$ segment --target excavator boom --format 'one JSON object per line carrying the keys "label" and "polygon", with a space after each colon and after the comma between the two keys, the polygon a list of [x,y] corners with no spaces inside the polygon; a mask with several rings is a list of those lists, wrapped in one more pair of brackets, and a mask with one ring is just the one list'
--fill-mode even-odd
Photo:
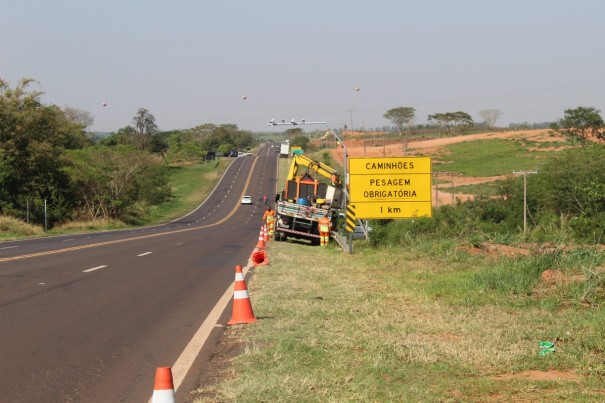
{"label": "excavator boom", "polygon": [[311,171],[320,175],[332,181],[334,176],[336,179],[336,185],[340,184],[340,177],[338,171],[334,170],[334,169],[327,165],[311,159],[302,154],[297,154],[292,157],[292,161],[288,175],[287,180],[295,180],[298,175],[299,170],[301,166],[307,167],[307,171]]}

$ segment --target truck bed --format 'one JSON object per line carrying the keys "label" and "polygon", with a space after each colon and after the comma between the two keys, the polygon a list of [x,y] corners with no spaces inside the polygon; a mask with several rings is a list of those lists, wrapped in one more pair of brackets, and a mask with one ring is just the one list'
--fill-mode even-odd
{"label": "truck bed", "polygon": [[329,209],[320,208],[309,206],[302,205],[285,201],[279,201],[277,207],[277,213],[279,214],[297,218],[300,219],[306,219],[312,221],[319,221],[327,212],[329,217]]}

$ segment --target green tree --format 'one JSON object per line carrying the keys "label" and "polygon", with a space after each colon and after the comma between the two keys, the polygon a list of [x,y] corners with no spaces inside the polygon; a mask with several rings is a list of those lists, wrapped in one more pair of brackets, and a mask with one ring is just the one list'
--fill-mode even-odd
{"label": "green tree", "polygon": [[77,205],[79,212],[78,216],[84,216],[92,220],[103,218],[127,219],[135,203],[144,204],[153,204],[161,202],[170,195],[166,177],[163,171],[161,163],[149,153],[126,145],[118,145],[113,147],[101,146],[89,147],[85,149],[71,151],[66,154],[67,165],[64,169],[70,179],[70,186],[79,199]]}
{"label": "green tree", "polygon": [[383,116],[387,119],[389,119],[394,126],[396,126],[399,132],[399,136],[401,136],[405,129],[404,144],[404,156],[407,152],[408,139],[409,135],[410,127],[413,122],[415,118],[415,109],[412,107],[399,107],[388,110]]}
{"label": "green tree", "polygon": [[235,146],[233,144],[229,143],[223,143],[218,146],[217,151],[220,154],[224,156],[227,156],[231,150],[233,150]]}
{"label": "green tree", "polygon": [[[0,178],[2,190],[0,204],[5,211],[21,217],[26,200],[31,200],[33,205],[40,204],[47,198],[49,203],[49,223],[62,219],[69,208],[71,196],[68,192],[68,179],[62,171],[62,163],[61,156],[65,149],[78,149],[90,144],[85,132],[86,123],[78,120],[55,105],[44,105],[41,101],[42,92],[32,91],[28,88],[35,80],[23,79],[12,90],[6,81],[0,80],[0,147],[3,151],[4,172],[10,172],[10,176]],[[42,222],[40,215],[31,217],[34,222]]]}
{"label": "green tree", "polygon": [[428,116],[428,122],[434,121],[439,128],[439,132],[441,136],[451,136],[463,134],[474,125],[472,117],[467,113],[460,111],[456,112],[436,113]]}
{"label": "green tree", "polygon": [[183,131],[175,131],[167,133],[166,150],[163,155],[167,163],[177,163],[189,161],[197,161],[204,155],[200,142],[197,137],[198,135],[189,130],[185,130]]}
{"label": "green tree", "polygon": [[10,207],[10,195],[6,186],[5,187],[6,182],[12,175],[12,166],[11,162],[5,156],[4,150],[0,149],[0,211],[4,211]]}
{"label": "green tree", "polygon": [[133,119],[135,134],[135,143],[138,148],[142,150],[148,150],[152,139],[158,131],[158,127],[155,121],[155,117],[145,108],[140,108],[137,112]]}
{"label": "green tree", "polygon": [[213,151],[217,153],[220,146],[225,145],[220,149],[226,149],[230,150],[236,148],[241,149],[249,147],[253,144],[254,138],[249,132],[241,131],[234,124],[228,124],[219,126],[211,125],[205,125],[202,127],[198,127],[196,131],[199,133],[201,148],[205,152]]}
{"label": "green tree", "polygon": [[303,135],[298,135],[300,136],[295,137],[290,141],[290,145],[293,146],[297,146],[301,147],[304,151],[308,151],[308,146],[309,148],[310,141],[308,137]]}
{"label": "green tree", "polygon": [[584,148],[591,137],[601,139],[605,137],[604,122],[600,115],[600,110],[593,107],[578,107],[574,109],[566,109],[564,116],[560,121],[560,127],[559,132],[568,138],[572,143],[577,139]]}
{"label": "green tree", "polygon": [[104,139],[99,142],[102,145],[112,146],[121,145],[131,145],[135,147],[136,143],[135,139],[136,135],[135,129],[131,126],[127,126],[117,130],[117,131],[112,133]]}
{"label": "green tree", "polygon": [[538,175],[532,175],[532,180],[528,182],[528,204],[532,216],[536,216],[541,221],[548,219],[558,222],[560,227],[573,230],[576,237],[594,241],[597,237],[602,239],[603,223],[605,216],[605,189],[603,185],[605,181],[605,146],[598,144],[590,144],[582,148],[573,148],[563,151],[554,158],[547,161],[540,169]]}

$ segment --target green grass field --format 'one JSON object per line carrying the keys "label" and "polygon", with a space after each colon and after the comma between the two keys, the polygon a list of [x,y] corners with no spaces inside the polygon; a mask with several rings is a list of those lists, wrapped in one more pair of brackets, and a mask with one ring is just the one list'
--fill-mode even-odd
{"label": "green grass field", "polygon": [[[345,255],[333,245],[325,249],[286,242],[269,242],[268,249],[271,265],[258,267],[248,285],[257,323],[227,328],[225,338],[243,346],[243,353],[232,360],[220,383],[195,391],[196,402],[219,401],[263,402],[270,401],[386,401],[484,402],[489,401],[566,401],[595,402],[603,400],[605,310],[601,305],[602,291],[595,291],[604,281],[587,278],[586,273],[603,264],[603,255],[592,249],[513,257],[473,253],[452,241],[420,242],[405,248],[372,250],[356,242],[353,255]],[[561,273],[560,282],[542,283],[539,275],[548,268]],[[539,355],[541,341],[555,342],[555,353]]]}
{"label": "green grass field", "polygon": [[513,173],[513,171],[538,169],[545,153],[537,151],[530,151],[517,141],[494,139],[476,141],[455,144],[444,147],[446,151],[433,157],[436,162],[433,167],[434,172],[456,172],[468,176],[481,177],[494,176]]}

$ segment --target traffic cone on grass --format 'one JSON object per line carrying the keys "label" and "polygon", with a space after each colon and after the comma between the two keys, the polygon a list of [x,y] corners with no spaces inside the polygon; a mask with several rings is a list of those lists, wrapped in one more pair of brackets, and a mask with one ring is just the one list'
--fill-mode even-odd
{"label": "traffic cone on grass", "polygon": [[154,389],[152,397],[152,403],[175,403],[175,393],[171,369],[170,367],[158,367],[156,371]]}
{"label": "traffic cone on grass", "polygon": [[263,250],[258,250],[260,251],[253,252],[252,256],[251,254],[251,259],[254,266],[265,265],[269,264],[269,259],[267,253]]}
{"label": "traffic cone on grass", "polygon": [[240,265],[236,265],[236,269],[233,301],[232,318],[227,324],[231,325],[256,322],[252,308],[242,269]]}

